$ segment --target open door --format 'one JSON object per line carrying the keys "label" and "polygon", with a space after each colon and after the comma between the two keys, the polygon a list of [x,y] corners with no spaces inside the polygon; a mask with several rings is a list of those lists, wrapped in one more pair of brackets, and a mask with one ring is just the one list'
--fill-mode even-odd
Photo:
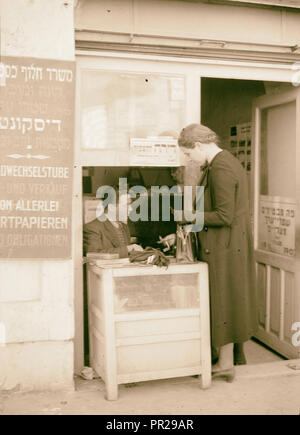
{"label": "open door", "polygon": [[294,323],[300,321],[300,283],[299,279],[300,267],[300,137],[300,88],[275,95],[264,95],[254,100],[253,105],[254,144],[252,181],[253,197],[254,246],[258,283],[259,329],[256,337],[261,341],[282,355],[290,359],[299,357],[300,347],[293,344],[292,336],[296,333],[292,328]]}

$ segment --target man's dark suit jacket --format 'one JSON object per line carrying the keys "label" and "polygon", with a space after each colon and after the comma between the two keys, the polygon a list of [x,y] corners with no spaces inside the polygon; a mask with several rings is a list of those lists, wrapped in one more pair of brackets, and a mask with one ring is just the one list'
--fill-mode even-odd
{"label": "man's dark suit jacket", "polygon": [[83,237],[84,255],[88,252],[107,253],[118,253],[120,258],[128,257],[127,245],[131,244],[130,243],[130,235],[128,227],[126,224],[120,222],[119,224],[123,231],[126,244],[124,246],[120,246],[120,242],[117,229],[114,226],[109,220],[102,222],[96,219],[84,225],[83,230]]}

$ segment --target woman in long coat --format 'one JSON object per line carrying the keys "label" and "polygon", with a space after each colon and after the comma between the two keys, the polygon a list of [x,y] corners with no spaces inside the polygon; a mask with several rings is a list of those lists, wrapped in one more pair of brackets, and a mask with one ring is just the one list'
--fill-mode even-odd
{"label": "woman in long coat", "polygon": [[222,376],[227,376],[227,380],[232,380],[234,376],[233,363],[233,343],[241,343],[253,336],[257,327],[257,315],[255,275],[253,253],[252,234],[249,213],[248,186],[246,172],[237,159],[229,152],[220,148],[217,144],[217,136],[212,130],[200,124],[191,124],[182,130],[178,142],[185,154],[194,161],[198,162],[200,166],[206,165],[200,185],[204,186],[204,227],[198,234],[201,246],[200,258],[209,264],[210,299],[211,313],[211,333],[213,346],[219,349],[219,362],[213,369],[213,373]]}

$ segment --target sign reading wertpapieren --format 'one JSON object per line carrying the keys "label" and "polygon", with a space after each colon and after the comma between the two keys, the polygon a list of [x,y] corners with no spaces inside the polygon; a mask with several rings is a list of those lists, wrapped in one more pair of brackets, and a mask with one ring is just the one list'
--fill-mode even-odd
{"label": "sign reading wertpapieren", "polygon": [[75,77],[75,63],[70,61],[62,61],[28,58],[2,57],[0,65],[0,258],[69,258],[71,254],[73,147]]}

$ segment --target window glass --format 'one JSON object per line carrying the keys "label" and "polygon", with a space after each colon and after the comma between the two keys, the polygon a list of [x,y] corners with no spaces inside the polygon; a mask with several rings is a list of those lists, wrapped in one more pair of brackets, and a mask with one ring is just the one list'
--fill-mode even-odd
{"label": "window glass", "polygon": [[295,255],[296,192],[296,102],[292,102],[271,107],[262,110],[261,117],[261,140],[260,163],[260,183],[259,216],[258,234],[259,248],[271,252],[291,257]]}
{"label": "window glass", "polygon": [[116,277],[114,281],[115,285],[114,303],[115,307],[115,313],[134,311],[164,310],[179,309],[184,309],[199,308],[199,295],[197,283],[198,278],[198,274],[192,273],[186,274],[147,276],[146,280],[144,276],[124,277]]}
{"label": "window glass", "polygon": [[168,136],[178,133],[184,123],[185,84],[184,77],[153,74],[130,73],[87,70],[82,72],[81,101],[81,147],[87,149],[122,149],[127,148],[131,137],[143,138],[149,136],[163,135]]}
{"label": "window glass", "polygon": [[289,103],[267,108],[262,110],[261,123],[261,144],[260,191],[261,195],[266,195],[286,197],[296,197],[296,167],[295,163],[296,153],[296,102]]}

